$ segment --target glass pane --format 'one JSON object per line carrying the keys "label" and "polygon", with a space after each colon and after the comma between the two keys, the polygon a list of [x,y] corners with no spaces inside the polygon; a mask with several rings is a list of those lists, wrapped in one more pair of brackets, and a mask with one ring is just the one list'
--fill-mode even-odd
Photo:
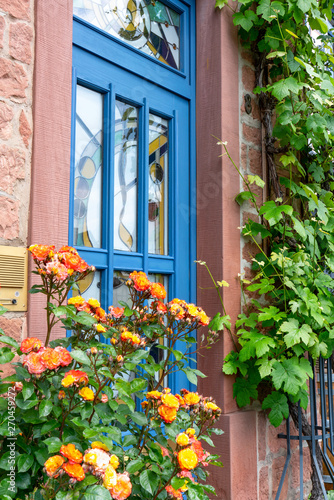
{"label": "glass pane", "polygon": [[179,70],[180,64],[180,15],[175,11],[158,0],[74,0],[74,14],[97,27],[166,64]]}
{"label": "glass pane", "polygon": [[75,170],[74,193],[74,218],[73,245],[100,248],[102,244],[102,235],[101,231],[102,223],[102,158],[103,114],[103,95],[94,91],[78,85],[77,90],[76,123],[75,146]]}
{"label": "glass pane", "polygon": [[150,113],[149,118],[149,210],[149,241],[148,246],[150,254],[159,254],[164,255],[168,254],[168,121]]}
{"label": "glass pane", "polygon": [[115,111],[115,125],[114,180],[114,248],[117,250],[130,251],[132,252],[137,250],[137,188],[138,154],[138,136],[137,132],[138,118],[138,109],[132,106],[116,100]]}
{"label": "glass pane", "polygon": [[128,279],[130,273],[122,271],[115,271],[113,279],[113,306],[118,307],[120,306],[119,302],[121,301],[126,303],[130,306],[130,297],[129,290],[125,283]]}
{"label": "glass pane", "polygon": [[94,273],[90,273],[82,280],[78,282],[79,291],[74,289],[73,290],[73,296],[80,295],[84,297],[87,300],[91,298],[96,299],[100,302],[101,300],[101,271],[95,271]]}

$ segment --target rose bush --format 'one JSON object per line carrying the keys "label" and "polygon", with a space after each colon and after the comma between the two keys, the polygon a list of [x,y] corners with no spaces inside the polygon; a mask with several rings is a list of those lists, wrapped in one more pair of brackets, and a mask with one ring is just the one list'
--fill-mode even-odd
{"label": "rose bush", "polygon": [[[94,270],[87,265],[72,247],[62,247],[57,253],[54,246],[32,245],[30,251],[42,283],[33,287],[31,292],[46,294],[47,331],[45,343],[35,337],[24,339],[20,345],[1,331],[0,341],[7,346],[0,348],[0,363],[10,362],[17,353],[22,361],[13,364],[16,373],[2,380],[0,404],[0,498],[6,500],[11,498],[36,500],[103,499],[125,500],[142,499],[152,500],[171,498],[208,499],[206,493],[215,491],[206,481],[208,474],[205,469],[208,464],[221,465],[216,456],[203,449],[202,440],[212,446],[211,433],[221,434],[214,426],[222,412],[212,399],[184,389],[180,394],[172,394],[166,383],[170,374],[181,369],[193,384],[202,373],[189,367],[188,360],[198,349],[211,347],[218,335],[210,328],[209,319],[202,309],[179,299],[164,303],[166,292],[162,284],[150,282],[145,273],[133,271],[127,282],[131,304],[110,308],[107,314],[97,300],[75,295],[67,299],[69,291]],[[58,323],[71,332],[70,336],[50,342],[51,330]],[[200,345],[195,346],[194,332],[203,325],[209,325],[209,332]],[[9,392],[15,390],[15,426],[12,422],[13,407],[9,405]],[[15,487],[11,481],[13,469],[15,473]],[[177,349],[181,341],[185,347],[182,351]],[[161,354],[152,356],[152,348]],[[14,460],[12,449],[15,442]]]}

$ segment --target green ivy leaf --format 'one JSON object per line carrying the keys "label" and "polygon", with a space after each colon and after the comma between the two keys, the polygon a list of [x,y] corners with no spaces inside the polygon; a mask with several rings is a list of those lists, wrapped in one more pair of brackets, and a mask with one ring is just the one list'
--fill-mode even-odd
{"label": "green ivy leaf", "polygon": [[235,13],[233,17],[233,22],[235,26],[241,26],[244,30],[248,32],[253,26],[255,21],[258,19],[255,13],[251,10],[248,10],[244,12],[245,13],[239,12]]}
{"label": "green ivy leaf", "polygon": [[258,397],[257,385],[251,383],[246,379],[238,377],[233,385],[233,396],[236,400],[239,407],[242,407],[250,404],[252,397],[255,401]]}
{"label": "green ivy leaf", "polygon": [[222,331],[225,327],[229,329],[230,330],[231,329],[231,325],[230,316],[228,315],[222,315],[218,312],[212,319],[209,324],[209,329],[215,331],[215,332]]}
{"label": "green ivy leaf", "polygon": [[283,218],[283,213],[287,214],[291,216],[293,214],[293,210],[292,206],[288,205],[281,205],[277,206],[275,202],[271,200],[264,203],[264,204],[260,209],[259,213],[264,216],[265,219],[268,220],[270,227],[277,223]]}
{"label": "green ivy leaf", "polygon": [[255,196],[255,197],[258,196],[254,193],[249,192],[251,191],[244,191],[240,193],[235,197],[235,201],[241,206],[243,203],[243,202],[248,200]]}
{"label": "green ivy leaf", "polygon": [[299,323],[297,319],[291,318],[285,322],[279,327],[282,332],[288,332],[284,336],[284,340],[288,348],[303,341],[306,345],[308,345],[311,338],[312,329],[308,324],[304,324],[299,328]]}
{"label": "green ivy leaf", "polygon": [[265,398],[262,404],[262,409],[271,409],[269,415],[269,419],[272,425],[278,427],[281,423],[283,419],[289,417],[289,408],[287,398],[285,395],[279,392],[273,392]]}
{"label": "green ivy leaf", "polygon": [[299,390],[301,386],[305,383],[309,375],[303,364],[298,361],[300,360],[296,357],[285,359],[281,361],[276,361],[273,366],[272,374],[271,375],[274,386],[277,390],[282,389],[289,394],[295,395]]}
{"label": "green ivy leaf", "polygon": [[228,0],[216,0],[215,7],[218,8],[222,9],[228,2]]}
{"label": "green ivy leaf", "polygon": [[[290,93],[298,94],[303,87],[303,85],[299,83],[295,78],[290,76],[290,77],[282,79],[276,82],[269,88],[274,96],[280,101],[290,95]],[[270,4],[270,0],[265,0],[268,1]]]}

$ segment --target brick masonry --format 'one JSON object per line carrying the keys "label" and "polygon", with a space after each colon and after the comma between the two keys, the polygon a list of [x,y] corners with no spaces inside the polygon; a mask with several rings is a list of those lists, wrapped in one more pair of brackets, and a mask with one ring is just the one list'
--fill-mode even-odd
{"label": "brick masonry", "polygon": [[[0,46],[1,50],[0,59],[0,245],[19,246],[27,246],[32,146],[32,98],[34,43],[34,0],[0,0]],[[25,313],[11,312],[0,318],[0,326],[6,334],[12,336],[18,341],[27,336]]]}
{"label": "brick masonry", "polygon": [[[255,85],[254,67],[252,61],[252,55],[241,48],[239,58],[239,88],[240,110],[240,165],[243,175],[259,175],[266,183],[267,179],[265,164],[262,152],[262,129],[257,99],[256,95],[252,92]],[[260,405],[258,405],[256,424],[257,442],[257,489],[258,493],[257,500],[274,500],[278,488],[286,457],[286,441],[277,437],[279,433],[286,433],[285,421],[277,430],[270,424],[266,413],[260,410]],[[299,450],[296,440],[291,445],[292,456],[280,496],[281,500],[299,500]],[[251,265],[252,259],[258,252],[256,245],[249,240],[241,238],[241,277],[248,279],[252,277]],[[310,476],[311,472],[309,451],[307,446],[304,450],[304,499],[308,498],[311,488]],[[240,213],[240,228],[250,219],[258,220],[256,209],[247,201],[242,205]],[[266,187],[263,191],[254,185],[253,191],[258,195],[257,200],[259,206],[267,195]],[[250,95],[252,108],[250,115],[245,111],[245,95]],[[246,189],[241,180],[239,190]],[[255,294],[248,293],[248,299]],[[291,434],[296,434],[295,429]]]}

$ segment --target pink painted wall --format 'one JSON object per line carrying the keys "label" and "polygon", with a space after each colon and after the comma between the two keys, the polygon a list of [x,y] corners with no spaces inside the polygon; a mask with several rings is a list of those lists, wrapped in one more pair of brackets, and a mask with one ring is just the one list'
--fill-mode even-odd
{"label": "pink painted wall", "polygon": [[[34,74],[34,129],[29,232],[29,244],[54,244],[58,247],[68,242],[68,220],[70,165],[71,108],[72,52],[72,0],[44,0],[36,2],[35,11],[35,50],[36,58]],[[42,338],[45,336],[45,324],[44,317],[45,297],[38,294],[30,296],[28,318],[29,334]],[[55,336],[64,334],[60,331],[55,332]]]}
{"label": "pink painted wall", "polygon": [[[19,247],[27,246],[31,162],[32,148],[32,86],[34,62],[34,29],[33,0],[26,0],[24,4],[7,0],[0,0],[0,245]],[[0,326],[6,334],[20,341],[26,336],[26,313],[17,311],[11,311],[0,317]],[[12,368],[8,365],[2,368],[6,376]]]}

